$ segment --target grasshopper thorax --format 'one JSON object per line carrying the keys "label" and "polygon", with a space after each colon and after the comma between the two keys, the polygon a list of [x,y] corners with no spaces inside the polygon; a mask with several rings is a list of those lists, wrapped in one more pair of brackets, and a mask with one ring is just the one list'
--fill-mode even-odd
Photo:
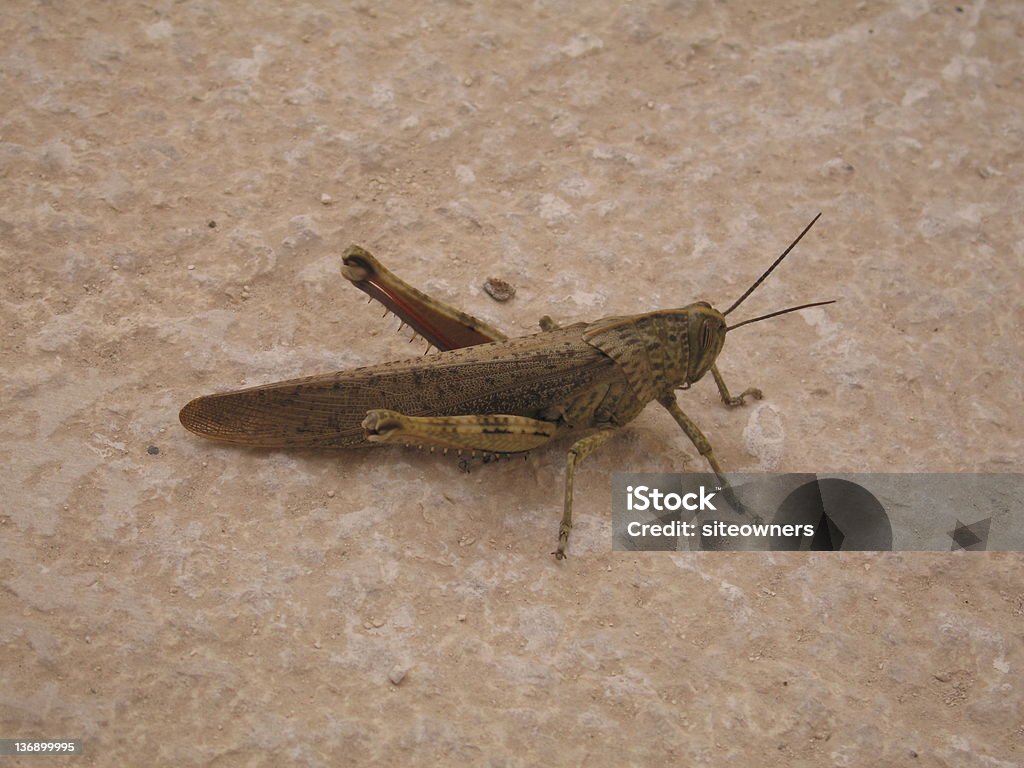
{"label": "grasshopper thorax", "polygon": [[693,383],[701,379],[714,364],[724,345],[727,326],[724,315],[706,302],[699,301],[684,308],[687,314],[688,356],[686,378],[686,383]]}

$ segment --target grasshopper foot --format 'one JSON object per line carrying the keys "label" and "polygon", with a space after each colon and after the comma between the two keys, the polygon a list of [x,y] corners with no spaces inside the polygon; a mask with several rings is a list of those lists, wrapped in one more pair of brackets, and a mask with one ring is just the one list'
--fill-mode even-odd
{"label": "grasshopper foot", "polygon": [[745,398],[749,396],[756,400],[763,399],[763,394],[761,390],[756,388],[749,388],[737,397],[731,395],[723,378],[715,365],[711,365],[711,371],[723,403],[730,408],[739,406],[745,404]]}
{"label": "grasshopper foot", "polygon": [[738,396],[730,398],[724,402],[729,407],[735,407],[745,405],[745,398],[749,396],[755,400],[759,400],[763,399],[763,394],[761,390],[757,388],[749,388]]}
{"label": "grasshopper foot", "polygon": [[567,558],[566,550],[571,529],[571,523],[567,524],[563,521],[560,526],[559,531],[559,542],[556,551],[552,553],[555,557],[556,561],[561,561]]}

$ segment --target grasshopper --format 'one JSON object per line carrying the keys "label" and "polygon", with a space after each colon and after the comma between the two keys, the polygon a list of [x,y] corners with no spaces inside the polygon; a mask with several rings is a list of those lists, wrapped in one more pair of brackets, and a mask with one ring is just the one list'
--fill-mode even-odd
{"label": "grasshopper", "polygon": [[307,447],[350,448],[391,444],[480,453],[486,458],[529,452],[566,433],[586,433],[575,440],[567,452],[563,510],[555,558],[564,559],[572,525],[573,480],[578,464],[655,400],[667,409],[727,489],[727,483],[709,441],[677,402],[675,391],[688,389],[710,370],[725,406],[733,407],[763,396],[755,387],[733,397],[715,363],[729,330],[776,316],[834,302],[810,302],[727,326],[726,318],[768,277],[817,221],[820,212],[772,265],[723,313],[704,300],[683,307],[559,326],[544,316],[539,333],[511,339],[485,322],[418,291],[390,272],[362,247],[352,246],[344,253],[341,274],[355,286],[377,300],[440,351],[429,356],[257,386],[193,399],[178,414],[187,430],[218,441],[263,448]]}

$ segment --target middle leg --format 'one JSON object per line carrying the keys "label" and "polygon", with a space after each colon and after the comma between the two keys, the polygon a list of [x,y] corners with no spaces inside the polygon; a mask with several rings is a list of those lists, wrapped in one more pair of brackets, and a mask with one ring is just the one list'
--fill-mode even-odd
{"label": "middle leg", "polygon": [[567,455],[567,459],[563,516],[559,527],[558,546],[554,554],[557,560],[565,559],[569,535],[572,528],[572,511],[574,476],[577,465],[591,453],[615,434],[616,428],[607,428],[579,440],[571,446]]}
{"label": "middle leg", "polygon": [[714,455],[711,444],[699,428],[680,408],[673,391],[659,398],[659,403],[666,408],[686,434],[700,453],[705,458],[722,485],[722,493],[736,511],[747,516],[755,522],[761,522],[761,516],[747,509],[741,502],[725,476],[722,469]]}

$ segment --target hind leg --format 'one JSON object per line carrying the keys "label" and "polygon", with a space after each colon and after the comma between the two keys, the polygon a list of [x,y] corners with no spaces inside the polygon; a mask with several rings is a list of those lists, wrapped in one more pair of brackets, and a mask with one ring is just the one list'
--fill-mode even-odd
{"label": "hind leg", "polygon": [[547,443],[556,433],[556,423],[519,416],[501,414],[415,417],[384,409],[369,410],[362,424],[368,441],[376,443],[439,447],[445,449],[476,451],[495,454],[528,452]]}
{"label": "hind leg", "polygon": [[358,288],[380,302],[434,346],[443,351],[505,340],[505,335],[482,320],[459,310],[410,286],[388,270],[367,251],[353,244],[343,255],[342,275]]}

